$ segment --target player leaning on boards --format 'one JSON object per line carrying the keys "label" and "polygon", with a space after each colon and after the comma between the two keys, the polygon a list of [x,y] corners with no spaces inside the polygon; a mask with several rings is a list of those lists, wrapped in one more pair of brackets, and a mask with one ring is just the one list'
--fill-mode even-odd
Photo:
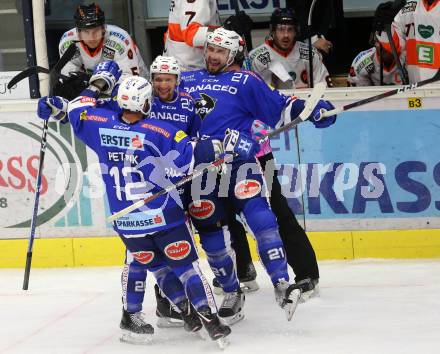
{"label": "player leaning on boards", "polygon": [[[272,127],[279,126],[296,118],[304,108],[304,100],[285,96],[269,88],[259,76],[247,71],[232,71],[231,67],[237,54],[244,44],[236,32],[219,28],[208,34],[204,52],[206,65],[206,69],[182,74],[186,90],[196,101],[196,111],[202,120],[199,135],[213,138],[222,135],[225,129],[234,129],[243,133],[249,133],[254,119],[260,119]],[[238,173],[240,166],[247,164],[257,167],[255,155],[234,160],[228,167],[230,171],[230,181],[228,189],[228,198],[234,203],[236,213],[242,213],[257,242],[260,258],[273,283],[277,302],[285,310],[287,319],[291,319],[301,294],[297,285],[289,283],[285,253],[279,233],[275,215],[271,211],[263,191],[263,177],[259,168],[254,168],[245,175]],[[199,232],[202,246],[206,253],[211,268],[226,294],[218,314],[232,322],[242,319],[243,295],[240,290],[234,263],[234,252],[231,247],[229,231],[225,221],[226,216],[218,195],[219,183],[212,193],[202,195],[191,203],[189,209],[194,224]],[[320,100],[309,118],[317,127],[327,127],[335,122],[337,116],[332,116],[325,120],[319,120],[322,109],[332,109],[333,105],[327,101]],[[198,212],[198,205],[209,204],[212,210],[209,214]]]}
{"label": "player leaning on boards", "polygon": [[[269,38],[261,45],[250,52],[250,57],[252,65],[252,70],[260,74],[266,83],[278,89],[297,89],[310,87],[308,80],[309,74],[309,49],[307,44],[296,40],[298,29],[298,20],[291,9],[275,9],[271,16],[270,23],[270,31]],[[314,83],[323,82],[327,82],[328,86],[332,86],[327,69],[323,63],[321,56],[316,49],[313,49],[313,73]]]}
{"label": "player leaning on boards", "polygon": [[73,41],[79,41],[77,44],[77,52],[71,61],[66,64],[61,73],[66,77],[55,87],[54,92],[56,95],[60,95],[68,99],[72,99],[78,96],[82,89],[86,88],[88,84],[88,80],[91,72],[98,63],[108,60],[112,60],[116,61],[122,71],[121,82],[126,76],[137,75],[144,77],[148,77],[148,70],[142,58],[134,41],[126,31],[114,25],[106,24],[104,12],[97,4],[93,3],[89,5],[78,5],[74,15],[75,27],[64,33],[59,44],[59,52],[60,57]]}
{"label": "player leaning on boards", "polygon": [[[140,199],[172,183],[173,179],[166,174],[165,167],[171,166],[179,173],[189,172],[195,163],[208,162],[216,158],[215,146],[222,147],[222,142],[215,140],[204,140],[197,143],[189,141],[185,134],[164,122],[143,120],[150,113],[152,88],[148,81],[140,77],[128,77],[120,85],[117,96],[118,109],[110,99],[108,105],[98,106],[96,100],[101,90],[109,95],[119,78],[120,72],[116,62],[111,61],[101,63],[96,67],[90,80],[91,86],[82,92],[81,96],[71,101],[65,114],[67,101],[59,97],[45,97],[39,100],[38,115],[44,119],[54,118],[63,121],[68,119],[77,137],[98,154],[103,180],[105,184],[111,213],[132,204],[132,200]],[[230,332],[230,328],[220,323],[212,293],[198,266],[197,255],[190,230],[186,223],[179,194],[175,193],[160,198],[114,222],[113,227],[135,259],[152,271],[158,283],[169,298],[179,304],[178,300],[187,296],[212,339],[218,341],[221,346],[225,344],[223,340]],[[129,340],[143,342],[154,333],[153,327],[144,322],[140,311],[124,308],[121,326]],[[256,146],[254,141],[241,134],[235,144],[231,145],[230,136],[239,132],[226,133],[224,144],[229,152],[248,155]],[[245,151],[237,149],[240,143],[249,145],[251,150]]]}
{"label": "player leaning on boards", "polygon": [[380,5],[376,12],[377,22],[382,25],[377,28],[377,37],[384,49],[391,52],[391,47],[384,29],[387,25],[391,24],[392,36],[397,52],[405,56],[406,66],[410,83],[414,83],[432,78],[440,68],[440,0],[412,0],[407,2],[397,13],[393,11],[394,5],[391,1]]}
{"label": "player leaning on boards", "polygon": [[347,80],[348,86],[356,87],[357,86],[368,86],[391,85],[398,85],[402,84],[402,80],[393,56],[390,52],[384,50],[374,36],[374,47],[361,52],[356,56],[351,65]]}

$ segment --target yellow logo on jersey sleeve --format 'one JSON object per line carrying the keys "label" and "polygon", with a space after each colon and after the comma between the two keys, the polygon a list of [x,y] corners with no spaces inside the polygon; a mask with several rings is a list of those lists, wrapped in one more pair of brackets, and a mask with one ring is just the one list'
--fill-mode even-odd
{"label": "yellow logo on jersey sleeve", "polygon": [[176,134],[174,138],[175,141],[178,142],[179,142],[186,137],[187,137],[187,135],[184,131],[180,130],[176,133]]}

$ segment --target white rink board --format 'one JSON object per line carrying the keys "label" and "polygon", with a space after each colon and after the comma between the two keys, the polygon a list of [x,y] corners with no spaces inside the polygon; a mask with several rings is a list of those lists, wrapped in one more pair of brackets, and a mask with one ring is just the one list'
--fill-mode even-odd
{"label": "white rink board", "polygon": [[[115,235],[110,226],[105,222],[106,202],[102,197],[88,198],[90,193],[99,192],[99,188],[84,186],[88,182],[83,173],[89,164],[98,162],[95,154],[89,150],[85,150],[81,143],[73,139],[69,127],[60,128],[54,123],[49,131],[48,142],[50,147],[47,151],[44,172],[44,186],[48,187],[41,199],[40,220],[44,221],[43,225],[37,228],[37,237],[53,237],[98,236]],[[36,100],[2,100],[0,104],[0,159],[1,163],[0,176],[0,239],[21,238],[28,238],[28,227],[33,205],[33,190],[39,153],[42,122],[35,116]],[[440,218],[430,216],[416,215],[412,218],[398,217],[391,219],[364,218],[360,221],[357,217],[313,219],[306,215],[306,222],[308,231],[392,229],[401,228],[423,228],[429,220],[430,228],[440,228]],[[399,110],[408,112],[408,97],[419,97],[423,99],[423,110],[440,109],[440,86],[434,85],[422,89],[360,107],[354,110],[361,112],[378,111],[382,112]],[[382,92],[379,88],[329,89],[325,97],[338,106]],[[71,185],[80,186],[66,194],[62,185],[63,177],[68,178]],[[80,168],[78,173],[62,167],[67,163],[72,163]],[[338,123],[344,120],[342,113],[334,127],[338,130]],[[294,93],[303,98],[307,91]]]}

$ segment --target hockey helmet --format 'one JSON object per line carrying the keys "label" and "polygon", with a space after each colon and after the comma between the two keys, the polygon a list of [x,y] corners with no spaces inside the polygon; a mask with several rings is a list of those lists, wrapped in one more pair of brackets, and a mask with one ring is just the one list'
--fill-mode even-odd
{"label": "hockey helmet", "polygon": [[240,36],[234,31],[228,30],[220,27],[209,33],[208,34],[205,46],[205,52],[208,45],[213,45],[228,49],[229,49],[229,53],[228,58],[226,65],[227,66],[231,65],[234,61],[234,59],[239,52],[244,50],[244,42]]}
{"label": "hockey helmet", "polygon": [[177,86],[180,82],[181,70],[179,64],[176,58],[172,57],[163,56],[159,55],[153,62],[150,67],[150,79],[152,82],[154,74],[173,74],[177,76]]}
{"label": "hockey helmet", "polygon": [[[134,112],[140,112],[144,114],[144,115],[148,115],[151,109],[152,103],[152,91],[153,93],[152,85],[145,78],[138,76],[131,76],[124,79],[120,85],[118,89],[117,96],[117,101],[120,108],[128,110]],[[145,107],[148,102],[148,109]]]}
{"label": "hockey helmet", "polygon": [[82,29],[92,28],[102,26],[105,24],[105,18],[104,13],[99,6],[94,3],[88,5],[78,5],[74,17],[75,23],[77,28]]}
{"label": "hockey helmet", "polygon": [[273,11],[273,12],[270,19],[270,25],[271,31],[275,31],[277,25],[287,24],[288,25],[293,25],[296,31],[298,30],[298,26],[299,22],[298,19],[292,9],[286,8],[278,8]]}

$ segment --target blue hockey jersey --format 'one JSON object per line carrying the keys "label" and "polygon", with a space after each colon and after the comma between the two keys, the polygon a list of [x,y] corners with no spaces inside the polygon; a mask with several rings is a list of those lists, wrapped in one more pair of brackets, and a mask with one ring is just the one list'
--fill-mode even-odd
{"label": "blue hockey jersey", "polygon": [[[110,100],[97,102],[94,97],[80,96],[69,103],[68,117],[76,136],[80,139],[98,155],[102,176],[105,185],[111,213],[113,213],[131,205],[136,201],[155,193],[181,178],[193,161],[193,147],[186,133],[163,121],[158,120],[144,119],[134,124],[126,124],[121,119],[122,111],[114,109],[114,101]],[[113,226],[116,232],[126,235],[150,233],[177,226],[186,220],[178,192],[174,190],[139,209],[115,221]]]}
{"label": "blue hockey jersey", "polygon": [[280,125],[280,120],[284,121],[284,114],[289,115],[288,120],[290,122],[290,114],[286,108],[293,98],[281,94],[277,90],[273,90],[255,73],[248,71],[229,71],[213,75],[204,70],[182,73],[183,87],[195,100],[196,112],[202,120],[199,132],[200,136],[222,137],[227,128],[235,129],[248,134],[251,130],[252,122],[257,119],[273,127]]}
{"label": "blue hockey jersey", "polygon": [[171,102],[164,102],[158,97],[154,97],[152,108],[149,117],[155,119],[166,121],[184,132],[191,137],[196,137],[201,123],[200,117],[196,114],[193,99],[189,94],[183,91],[178,91],[176,90],[174,98]]}

